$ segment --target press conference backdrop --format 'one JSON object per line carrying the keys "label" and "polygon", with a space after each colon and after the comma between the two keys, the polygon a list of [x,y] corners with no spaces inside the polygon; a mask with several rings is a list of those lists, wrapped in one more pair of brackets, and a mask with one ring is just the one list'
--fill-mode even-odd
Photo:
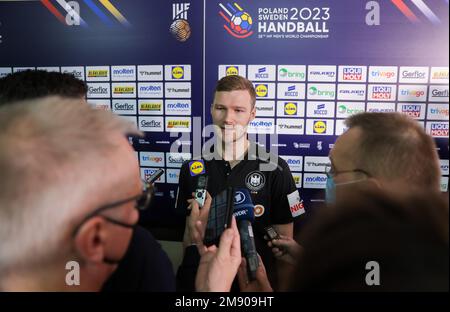
{"label": "press conference backdrop", "polygon": [[97,0],[70,1],[50,0],[46,1],[0,1],[0,76],[30,68],[71,73],[88,82],[88,101],[100,109],[107,109],[137,124],[146,136],[141,139],[130,138],[140,163],[142,178],[147,178],[158,168],[164,169],[151,210],[142,216],[141,222],[152,227],[178,229],[184,218],[174,210],[180,166],[183,161],[197,155],[202,144],[212,136],[208,133],[202,134],[202,127],[211,124],[210,109],[216,80],[226,75],[238,74],[246,77],[254,83],[257,94],[257,117],[248,128],[253,139],[284,158],[290,167],[307,212],[315,203],[323,200],[326,179],[323,168],[329,161],[327,156],[337,137],[345,131],[344,118],[360,112],[400,112],[415,118],[436,140],[441,163],[443,192],[448,190],[449,162],[449,89],[448,60],[449,0],[407,0],[377,1],[355,0],[336,1],[328,0],[243,0],[236,2],[209,0],[176,1],[162,0],[131,0],[127,1]]}

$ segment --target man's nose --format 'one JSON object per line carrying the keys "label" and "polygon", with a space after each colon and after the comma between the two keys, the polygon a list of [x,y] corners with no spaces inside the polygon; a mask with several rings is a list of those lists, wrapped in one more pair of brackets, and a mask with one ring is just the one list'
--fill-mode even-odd
{"label": "man's nose", "polygon": [[233,125],[235,121],[235,119],[234,112],[231,110],[227,110],[224,122],[225,122],[225,124],[229,125]]}

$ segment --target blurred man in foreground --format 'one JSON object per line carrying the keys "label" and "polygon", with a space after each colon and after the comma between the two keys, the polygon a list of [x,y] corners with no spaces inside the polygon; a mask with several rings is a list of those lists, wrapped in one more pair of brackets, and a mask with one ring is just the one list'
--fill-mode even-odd
{"label": "blurred man in foreground", "polygon": [[[149,192],[143,192],[143,185],[140,179],[139,168],[134,152],[125,135],[139,133],[135,127],[110,113],[79,104],[80,100],[71,100],[51,97],[39,100],[3,106],[0,110],[0,171],[2,175],[0,190],[0,280],[0,289],[7,291],[48,291],[71,290],[95,291],[100,289],[126,252],[132,234],[132,230],[138,219],[137,206],[144,205],[149,196]],[[76,271],[69,272],[76,275],[79,266],[79,284],[68,281],[67,264]]]}

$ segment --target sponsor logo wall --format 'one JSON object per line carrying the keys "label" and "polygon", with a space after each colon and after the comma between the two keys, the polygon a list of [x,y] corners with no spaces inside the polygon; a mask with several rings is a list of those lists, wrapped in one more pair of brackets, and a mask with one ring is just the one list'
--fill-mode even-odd
{"label": "sponsor logo wall", "polygon": [[[252,81],[257,92],[256,117],[250,124],[249,133],[259,133],[296,136],[338,136],[346,132],[345,118],[364,112],[377,112],[382,113],[399,112],[417,120],[435,138],[448,138],[448,126],[449,114],[448,67],[378,66],[344,65],[288,65],[266,64],[261,65],[230,64],[218,66],[218,77],[240,74]],[[323,172],[325,163],[329,163],[328,157],[318,156],[307,156],[297,159],[301,164],[294,165],[293,156],[281,156],[287,161],[296,180],[296,184],[304,188],[319,189],[324,188]],[[308,144],[308,150],[312,144]]]}
{"label": "sponsor logo wall", "polygon": [[[38,69],[68,73],[81,80],[85,80],[88,86],[87,101],[93,106],[99,109],[109,110],[137,125],[140,130],[146,132],[192,132],[191,75],[191,65],[176,65],[165,65],[81,66],[51,67],[39,67]],[[158,152],[139,152],[139,160],[141,168],[141,174],[143,178],[148,178],[155,168],[173,167],[177,168],[181,167],[182,161],[190,159],[190,154],[182,153],[178,154]],[[177,183],[180,169],[170,169],[156,182],[163,183]],[[28,69],[36,69],[32,67],[0,67],[0,78],[10,73]],[[275,106],[273,102],[272,117],[275,111]]]}

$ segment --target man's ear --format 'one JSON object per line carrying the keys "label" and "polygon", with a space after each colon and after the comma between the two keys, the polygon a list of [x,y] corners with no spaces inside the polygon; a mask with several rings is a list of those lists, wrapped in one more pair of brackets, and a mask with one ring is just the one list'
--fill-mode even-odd
{"label": "man's ear", "polygon": [[374,178],[370,177],[357,184],[358,189],[362,191],[372,192],[375,191],[375,192],[380,190],[382,189],[382,185],[380,181]]}
{"label": "man's ear", "polygon": [[84,223],[79,229],[75,238],[75,246],[77,253],[82,259],[84,261],[88,263],[90,262],[99,263],[103,262],[105,257],[106,235],[106,228],[105,230],[106,223],[104,219],[100,217],[96,216],[91,218]]}
{"label": "man's ear", "polygon": [[251,112],[250,121],[253,121],[256,116],[256,103],[255,103],[252,108]]}

